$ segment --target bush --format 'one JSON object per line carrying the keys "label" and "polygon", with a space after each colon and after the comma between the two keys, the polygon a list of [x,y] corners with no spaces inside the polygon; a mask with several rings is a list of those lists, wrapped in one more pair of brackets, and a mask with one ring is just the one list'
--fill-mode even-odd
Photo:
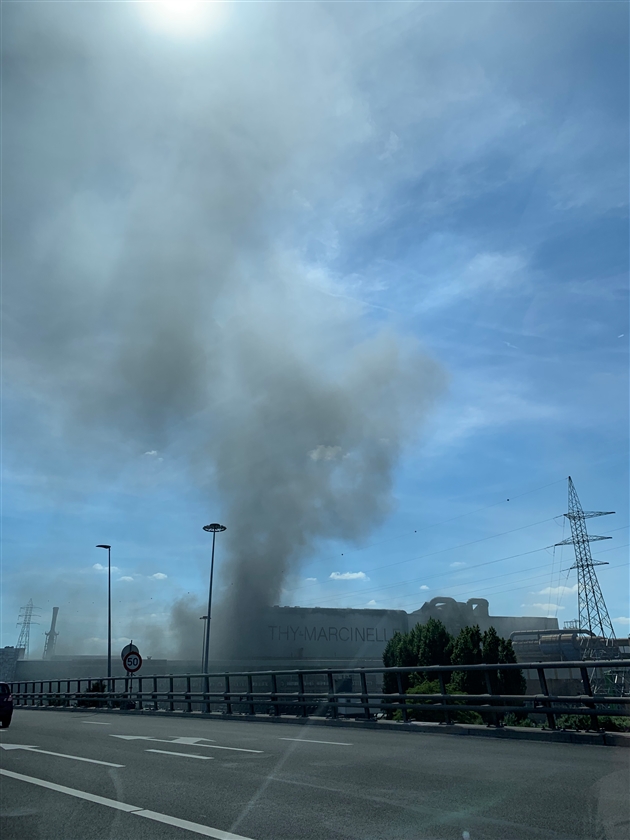
{"label": "bush", "polygon": [[517,726],[531,728],[539,728],[539,725],[534,722],[535,721],[530,720],[526,713],[507,713],[504,718],[503,723],[506,726]]}
{"label": "bush", "polygon": [[[439,681],[430,681],[426,680],[412,687],[406,692],[409,697],[406,702],[408,719],[429,722],[445,722],[444,710],[435,710],[431,708],[435,701],[422,699],[422,695],[441,694]],[[467,710],[449,710],[450,721],[454,723],[479,724],[483,723],[483,718],[478,712]],[[446,688],[449,694],[461,695],[461,692],[456,691],[450,683]],[[397,719],[402,719],[402,712],[396,712]],[[462,694],[462,705],[467,701]]]}
{"label": "bush", "polygon": [[[558,728],[568,729],[583,730],[593,729],[595,726],[590,715],[564,715],[556,717],[556,724]],[[620,716],[616,716],[598,715],[598,728],[613,732],[630,732],[630,717]]]}

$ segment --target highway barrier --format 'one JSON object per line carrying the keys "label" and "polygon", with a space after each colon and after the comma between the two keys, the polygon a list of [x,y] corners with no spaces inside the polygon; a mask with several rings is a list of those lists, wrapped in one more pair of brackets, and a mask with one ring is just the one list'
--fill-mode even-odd
{"label": "highway barrier", "polygon": [[[599,717],[613,718],[630,715],[630,697],[625,687],[630,686],[630,660],[436,666],[428,667],[335,669],[264,671],[174,675],[143,675],[123,677],[13,682],[12,687],[15,707],[106,708],[140,712],[145,711],[230,716],[318,717],[370,719],[386,716],[403,720],[441,717],[445,724],[461,719],[462,712],[477,712],[486,723],[500,726],[506,714],[532,719],[541,718],[551,730],[556,728],[558,717],[564,715],[588,717],[594,730],[599,728]],[[534,694],[492,694],[498,673],[517,669],[537,678],[540,691]],[[448,691],[453,672],[481,671],[489,692],[485,694],[461,694]],[[579,675],[580,693],[553,693],[548,689],[547,673]],[[411,675],[420,673],[425,681],[438,681],[440,693],[410,695],[402,690]],[[398,686],[397,692],[383,691],[384,684]],[[614,686],[614,692],[601,691],[598,686]]]}

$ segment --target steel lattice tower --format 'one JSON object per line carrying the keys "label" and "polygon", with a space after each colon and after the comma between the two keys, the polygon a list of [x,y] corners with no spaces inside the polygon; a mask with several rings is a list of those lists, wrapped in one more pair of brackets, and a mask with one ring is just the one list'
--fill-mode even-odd
{"label": "steel lattice tower", "polygon": [[30,632],[31,624],[33,623],[37,624],[37,622],[33,622],[33,610],[35,609],[33,605],[32,599],[30,599],[26,606],[22,607],[19,616],[17,626],[21,625],[21,628],[17,644],[17,648],[24,648],[25,652],[25,658],[28,657],[30,642]]}
{"label": "steel lattice tower", "polygon": [[587,533],[586,519],[612,514],[614,511],[583,511],[572,480],[569,475],[568,482],[568,511],[564,516],[569,520],[571,528],[571,537],[555,545],[573,544],[575,552],[575,563],[570,569],[577,569],[578,581],[578,595],[579,627],[604,638],[614,638],[614,630],[595,571],[595,566],[608,564],[601,561],[593,561],[589,542],[611,539],[607,536],[592,536]]}

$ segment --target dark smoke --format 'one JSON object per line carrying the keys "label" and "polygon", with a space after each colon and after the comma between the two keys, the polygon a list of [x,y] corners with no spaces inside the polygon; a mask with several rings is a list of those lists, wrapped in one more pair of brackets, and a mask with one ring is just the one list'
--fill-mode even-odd
{"label": "dark smoke", "polygon": [[[4,139],[5,271],[16,279],[7,286],[7,386],[33,407],[55,434],[59,450],[35,453],[50,470],[58,469],[70,446],[103,474],[128,453],[173,447],[190,464],[190,475],[204,487],[218,490],[227,531],[221,538],[224,599],[218,614],[215,655],[241,655],[257,611],[277,601],[283,580],[322,539],[361,539],[390,510],[392,473],[402,449],[442,387],[443,375],[412,341],[376,324],[324,269],[325,257],[306,256],[304,242],[326,239],[313,208],[329,197],[348,163],[370,136],[370,116],[345,67],[342,44],[325,12],[310,4],[299,9],[300,27],[292,26],[293,9],[280,16],[249,6],[243,23],[212,43],[172,42],[144,29],[131,4],[17,4],[6,12]],[[197,609],[189,622],[180,603],[172,618],[199,637]],[[37,436],[35,418],[26,443]],[[321,247],[334,251],[334,236]]]}

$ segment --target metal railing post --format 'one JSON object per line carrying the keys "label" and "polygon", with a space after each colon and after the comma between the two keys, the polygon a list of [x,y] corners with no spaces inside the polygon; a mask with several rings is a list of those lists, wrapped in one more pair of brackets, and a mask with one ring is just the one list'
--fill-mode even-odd
{"label": "metal railing post", "polygon": [[338,707],[333,675],[331,671],[327,671],[328,693],[328,702],[332,718],[335,719],[338,717]]}
{"label": "metal railing post", "polygon": [[[542,693],[547,697],[549,696],[549,692],[544,668],[537,668],[539,682]],[[550,709],[546,714],[549,727],[552,731],[556,729],[555,716],[551,708],[549,701],[544,701],[544,706]]]}
{"label": "metal railing post", "polygon": [[[443,672],[439,671],[438,676],[442,696],[447,695],[445,682]],[[444,722],[447,726],[451,724],[451,718],[449,709],[444,709]],[[443,704],[448,702],[443,696]]]}
{"label": "metal railing post", "polygon": [[281,710],[278,702],[277,689],[277,678],[275,673],[271,673],[271,688],[272,712],[273,716],[280,716]]}
{"label": "metal railing post", "polygon": [[[402,713],[403,721],[408,723],[408,714],[406,700],[404,699],[399,701],[402,705],[401,709]],[[397,672],[396,675],[398,691],[399,696],[404,694],[403,689],[402,682],[402,678],[400,672]]]}
{"label": "metal railing post", "polygon": [[[587,669],[586,667],[581,667],[580,670],[584,693],[588,696],[593,696],[593,693]],[[599,720],[597,715],[590,716],[591,728],[600,729]],[[596,707],[595,703],[587,703],[587,708],[595,709]]]}
{"label": "metal railing post", "polygon": [[203,678],[204,701],[205,703],[205,711],[207,714],[211,713],[210,690],[210,678],[206,673]]}
{"label": "metal railing post", "polygon": [[249,712],[251,715],[255,715],[255,706],[253,700],[253,681],[252,674],[247,674],[247,694],[249,706]]}
{"label": "metal railing post", "polygon": [[226,705],[226,709],[225,714],[230,715],[232,714],[232,706],[230,692],[230,678],[229,674],[224,674],[224,701]]}
{"label": "metal railing post", "polygon": [[[487,668],[484,673],[486,688],[489,695],[493,695],[493,688],[489,670]],[[499,726],[499,717],[498,713],[493,711],[489,713],[490,721],[487,725]],[[491,699],[488,700],[489,704],[492,708],[495,702]]]}
{"label": "metal railing post", "polygon": [[298,715],[303,717],[307,717],[307,709],[306,709],[304,693],[305,693],[304,682],[304,674],[300,671],[298,674],[298,705],[299,703]]}
{"label": "metal railing post", "polygon": [[187,713],[192,713],[191,690],[191,677],[186,675],[186,693],[185,697],[186,703],[186,709]]}
{"label": "metal railing post", "polygon": [[172,675],[169,678],[168,703],[169,711],[172,712],[174,711],[174,679]]}
{"label": "metal railing post", "polygon": [[368,692],[366,675],[363,669],[360,673],[361,696],[362,694],[361,701],[363,706],[365,718],[369,720],[371,717]]}

